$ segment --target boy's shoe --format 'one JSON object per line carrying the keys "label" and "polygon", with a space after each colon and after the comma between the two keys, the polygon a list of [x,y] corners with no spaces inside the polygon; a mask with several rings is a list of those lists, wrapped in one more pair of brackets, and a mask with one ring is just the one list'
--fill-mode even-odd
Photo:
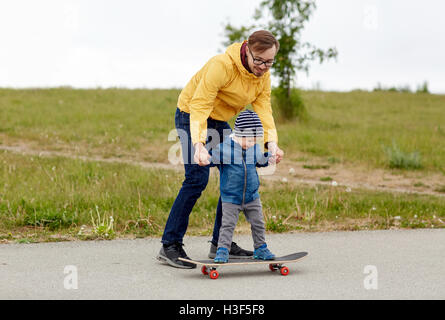
{"label": "boy's shoe", "polygon": [[187,259],[190,259],[185,252],[183,248],[182,249],[183,244],[179,243],[175,243],[168,245],[163,245],[157,257],[158,260],[166,262],[170,265],[174,267],[186,269],[191,269],[196,268],[196,265],[191,263],[185,262],[178,259],[179,257]]}
{"label": "boy's shoe", "polygon": [[275,259],[275,255],[272,253],[271,253],[266,244],[263,244],[262,246],[256,249],[255,250],[253,256],[254,254],[254,259],[265,260],[273,260]]}
{"label": "boy's shoe", "polygon": [[[253,254],[253,252],[251,251],[245,250],[240,247],[234,242],[231,243],[231,248],[229,254],[229,258],[232,259],[240,259],[251,258]],[[208,257],[212,259],[216,257],[217,247],[212,242],[211,244],[210,251],[208,255]]]}
{"label": "boy's shoe", "polygon": [[229,251],[227,248],[221,247],[217,249],[215,259],[214,257],[214,262],[217,263],[227,263],[229,259]]}

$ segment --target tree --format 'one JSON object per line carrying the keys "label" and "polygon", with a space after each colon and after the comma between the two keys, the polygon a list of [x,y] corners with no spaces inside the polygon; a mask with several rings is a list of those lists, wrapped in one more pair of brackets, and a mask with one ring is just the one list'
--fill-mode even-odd
{"label": "tree", "polygon": [[301,116],[304,112],[304,106],[297,93],[292,91],[294,77],[297,71],[302,71],[309,72],[310,62],[318,60],[321,63],[328,59],[337,57],[337,51],[335,47],[324,50],[319,49],[307,42],[302,42],[301,35],[304,25],[316,8],[315,1],[311,0],[307,1],[301,0],[263,0],[256,10],[253,18],[259,24],[237,28],[228,23],[225,27],[225,36],[228,40],[224,42],[226,46],[234,42],[243,40],[248,38],[253,29],[265,29],[273,33],[280,44],[280,49],[276,57],[275,63],[272,67],[272,73],[279,78],[279,84],[277,89],[274,94],[278,101],[278,106],[284,118],[293,118],[297,116]]}

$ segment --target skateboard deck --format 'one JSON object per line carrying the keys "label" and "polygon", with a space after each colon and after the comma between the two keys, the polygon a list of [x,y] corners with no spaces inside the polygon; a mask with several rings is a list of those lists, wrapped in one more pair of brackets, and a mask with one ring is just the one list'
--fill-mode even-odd
{"label": "skateboard deck", "polygon": [[205,260],[195,260],[189,259],[179,258],[179,260],[191,263],[197,265],[201,265],[201,272],[205,275],[209,275],[211,279],[216,279],[219,277],[219,273],[216,269],[220,267],[224,267],[238,265],[268,264],[271,271],[280,270],[281,275],[285,276],[289,274],[289,268],[283,265],[286,263],[293,263],[298,261],[307,256],[309,254],[306,252],[299,252],[280,257],[277,257],[273,260],[259,260],[251,258],[239,259],[229,259],[229,262],[225,263],[215,263],[214,260],[209,259]]}

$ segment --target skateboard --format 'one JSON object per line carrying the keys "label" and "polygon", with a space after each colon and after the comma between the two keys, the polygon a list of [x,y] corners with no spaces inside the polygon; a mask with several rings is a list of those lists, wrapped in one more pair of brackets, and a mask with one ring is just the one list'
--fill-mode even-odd
{"label": "skateboard", "polygon": [[200,271],[205,275],[209,275],[211,279],[216,279],[219,277],[219,273],[216,269],[220,267],[224,267],[238,265],[244,265],[269,264],[269,270],[274,271],[280,270],[280,274],[284,276],[288,275],[290,271],[288,267],[284,266],[285,263],[294,263],[307,256],[309,254],[306,252],[299,252],[288,255],[280,257],[277,257],[273,260],[259,260],[251,258],[241,259],[233,259],[226,263],[215,263],[214,260],[195,260],[189,259],[179,258],[179,260],[198,265],[202,266]]}

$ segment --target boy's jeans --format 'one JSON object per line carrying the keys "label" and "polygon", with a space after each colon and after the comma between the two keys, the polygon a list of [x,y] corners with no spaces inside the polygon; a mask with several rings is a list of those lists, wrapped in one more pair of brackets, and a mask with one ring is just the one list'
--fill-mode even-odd
{"label": "boy's jeans", "polygon": [[[190,115],[177,108],[175,116],[175,125],[180,139],[184,163],[185,173],[185,179],[172,207],[165,227],[162,239],[162,244],[171,244],[175,242],[182,243],[188,226],[189,216],[197,200],[207,185],[209,177],[209,166],[200,166],[193,161],[194,153],[194,149],[192,145],[190,131]],[[219,143],[223,142],[223,138],[231,133],[231,127],[227,122],[214,120],[209,118],[207,124],[208,137],[207,138],[206,147],[213,146]],[[221,226],[222,216],[222,209],[221,198],[219,198],[216,214],[212,243],[217,244],[219,236],[219,230]],[[220,141],[212,141],[208,136],[212,134],[215,139]]]}
{"label": "boy's jeans", "polygon": [[224,247],[230,251],[233,234],[238,221],[240,211],[243,211],[247,220],[251,226],[252,235],[255,249],[257,249],[266,243],[265,240],[265,227],[263,218],[262,205],[260,199],[258,198],[246,204],[239,205],[231,203],[225,202],[222,203],[222,209],[223,211],[222,224],[217,248]]}

